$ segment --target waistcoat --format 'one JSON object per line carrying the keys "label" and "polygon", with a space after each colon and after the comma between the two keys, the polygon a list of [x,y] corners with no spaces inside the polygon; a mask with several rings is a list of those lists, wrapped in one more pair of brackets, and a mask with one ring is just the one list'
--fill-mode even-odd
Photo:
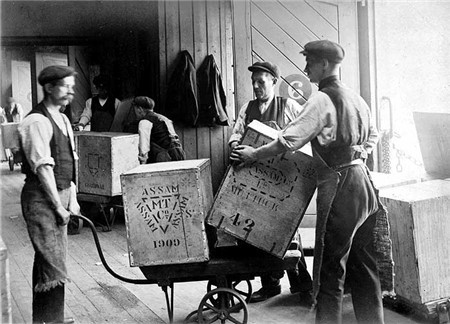
{"label": "waistcoat", "polygon": [[[32,110],[29,114],[37,113],[41,114],[48,118],[52,124],[53,134],[52,138],[50,142],[51,156],[55,160],[55,165],[53,169],[57,187],[60,190],[70,188],[70,182],[75,180],[75,166],[73,152],[69,137],[64,134],[54,121],[44,104],[42,102]],[[39,181],[37,175],[33,173],[27,159],[23,159],[22,168],[22,172],[26,174],[27,180],[35,180]]]}

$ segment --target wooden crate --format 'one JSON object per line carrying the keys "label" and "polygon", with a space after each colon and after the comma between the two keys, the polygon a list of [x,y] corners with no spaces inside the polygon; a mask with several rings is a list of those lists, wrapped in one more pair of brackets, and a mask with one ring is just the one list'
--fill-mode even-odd
{"label": "wooden crate", "polygon": [[138,149],[139,135],[135,134],[104,132],[82,132],[77,135],[77,143],[79,159],[78,164],[78,192],[83,193],[110,196],[121,195],[120,173],[121,174],[139,165],[138,154]]}
{"label": "wooden crate", "polygon": [[450,298],[450,246],[449,242],[450,234],[450,182],[442,180],[433,180],[425,182],[385,189],[380,194],[381,199],[388,209],[393,252],[395,279],[395,293],[402,298],[408,300],[413,305],[420,305],[443,298]]}
{"label": "wooden crate", "polygon": [[8,149],[20,148],[20,144],[18,128],[19,123],[3,123],[5,124],[1,124],[1,130],[3,146],[5,149],[10,148]]}
{"label": "wooden crate", "polygon": [[373,182],[376,188],[380,190],[390,188],[411,184],[423,181],[422,180],[419,174],[418,176],[407,174],[391,174],[376,172],[371,171],[370,174]]}
{"label": "wooden crate", "polygon": [[426,171],[431,174],[437,175],[442,178],[449,177],[450,175],[450,163],[447,162],[450,160],[450,136],[448,130],[448,126],[450,123],[450,113],[413,112],[413,115],[424,165]]}
{"label": "wooden crate", "polygon": [[209,261],[209,252],[204,220],[213,200],[210,163],[209,159],[178,161],[142,165],[121,175],[130,265],[141,266]]}
{"label": "wooden crate", "polygon": [[[316,172],[313,158],[302,152],[296,151],[252,163],[246,167],[230,166],[217,193],[207,220],[208,223],[246,242],[270,253],[280,258],[284,256],[308,206],[316,188]],[[248,127],[241,143],[257,147],[269,142],[277,136],[277,132],[264,124],[254,121]]]}

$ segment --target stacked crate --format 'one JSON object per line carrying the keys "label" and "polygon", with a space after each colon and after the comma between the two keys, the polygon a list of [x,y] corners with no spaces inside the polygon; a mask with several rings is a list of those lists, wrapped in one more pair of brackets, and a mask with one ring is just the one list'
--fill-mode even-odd
{"label": "stacked crate", "polygon": [[121,194],[120,174],[129,170],[139,165],[138,152],[139,135],[135,134],[104,132],[81,132],[76,135],[76,140],[77,152],[79,157],[78,166],[78,191],[82,193],[107,196],[115,196]]}
{"label": "stacked crate", "polygon": [[395,279],[395,292],[399,298],[416,308],[430,314],[436,312],[436,301],[450,297],[450,220],[450,181],[440,180],[433,180],[418,183],[384,189],[381,193],[381,199],[388,209],[393,252]]}

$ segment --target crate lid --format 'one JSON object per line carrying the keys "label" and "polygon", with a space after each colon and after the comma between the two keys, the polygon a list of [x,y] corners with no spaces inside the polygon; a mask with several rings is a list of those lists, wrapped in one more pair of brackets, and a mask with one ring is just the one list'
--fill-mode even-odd
{"label": "crate lid", "polygon": [[432,180],[430,181],[422,182],[391,188],[387,188],[380,192],[380,197],[391,199],[410,202],[417,201],[425,200],[443,197],[450,197],[450,181],[446,180]]}
{"label": "crate lid", "polygon": [[209,163],[209,159],[197,159],[193,160],[189,160],[177,161],[165,162],[146,164],[141,165],[128,171],[123,173],[122,175],[128,175],[142,173],[148,173],[170,171],[177,171],[182,170],[197,169]]}

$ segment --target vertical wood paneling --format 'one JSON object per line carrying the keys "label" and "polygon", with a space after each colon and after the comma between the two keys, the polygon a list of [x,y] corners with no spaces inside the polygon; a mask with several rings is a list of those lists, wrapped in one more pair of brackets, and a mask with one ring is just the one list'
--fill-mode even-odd
{"label": "vertical wood paneling", "polygon": [[[222,80],[227,97],[227,111],[233,115],[234,109],[234,97],[233,38],[231,0],[208,1],[204,0],[192,0],[166,1],[160,0],[159,7],[159,30],[160,52],[165,54],[160,54],[160,74],[161,96],[166,97],[167,83],[171,75],[178,53],[182,50],[189,50],[194,60],[195,67],[199,68],[207,55],[212,54],[221,72]],[[230,131],[230,127],[215,126],[194,128],[175,125],[184,147],[188,159],[209,158],[211,162],[213,189],[217,190],[225,170],[228,159],[228,148],[227,144]],[[231,124],[234,116],[229,116]]]}
{"label": "vertical wood paneling", "polygon": [[250,6],[250,1],[246,0],[247,1],[233,1],[233,12],[234,38],[235,46],[234,48],[236,61],[234,63],[236,74],[236,96],[235,94],[236,102],[236,115],[238,112],[239,108],[251,98],[253,97],[253,92],[250,80],[250,76],[245,74],[247,70],[248,66],[252,64],[252,46],[251,29]]}
{"label": "vertical wood paneling", "polygon": [[[207,3],[204,1],[194,1],[194,16],[192,17],[194,21],[194,28],[195,34],[194,38],[195,42],[195,67],[199,68],[205,56],[208,55],[209,46],[208,41],[208,31],[206,27],[208,18],[207,15]],[[211,140],[208,127],[197,128],[197,158],[209,158],[211,153],[210,148],[211,144]],[[211,170],[216,169],[216,167],[211,159]]]}
{"label": "vertical wood paneling", "polygon": [[[236,109],[235,105],[234,90],[234,74],[233,43],[233,25],[232,27],[233,20],[231,14],[232,10],[231,6],[231,2],[227,1],[222,3],[223,10],[221,10],[221,20],[224,37],[222,37],[223,44],[222,45],[222,79],[227,98],[227,112],[230,125],[234,125],[234,118]],[[224,135],[224,164],[227,165],[229,160],[229,151],[228,140],[232,132],[232,126],[225,128]]]}
{"label": "vertical wood paneling", "polygon": [[[222,65],[222,59],[221,40],[223,36],[220,23],[220,18],[221,2],[211,1],[207,3],[207,18],[208,44],[209,54],[213,55],[220,69]],[[210,127],[210,138],[211,162],[214,167],[212,170],[213,187],[217,188],[221,181],[225,167],[224,162],[223,137],[224,127]]]}
{"label": "vertical wood paneling", "polygon": [[[193,57],[195,64],[196,60],[194,54],[194,38],[193,15],[193,6],[192,2],[188,1],[179,1],[180,23],[180,49],[189,51],[189,52]],[[196,142],[197,133],[195,128],[187,127],[182,130],[183,134],[183,146],[186,153],[187,159],[195,159],[197,155],[197,140]]]}

